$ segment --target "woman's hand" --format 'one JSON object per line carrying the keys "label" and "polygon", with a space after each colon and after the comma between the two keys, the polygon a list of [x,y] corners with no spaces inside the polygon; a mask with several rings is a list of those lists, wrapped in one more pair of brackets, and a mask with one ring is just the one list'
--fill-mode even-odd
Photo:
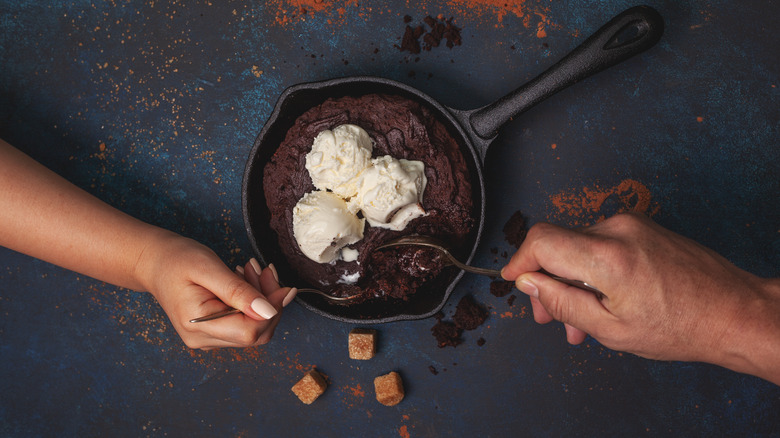
{"label": "woman's hand", "polygon": [[[254,259],[236,272],[226,267],[210,249],[190,239],[166,232],[164,236],[154,240],[150,247],[146,248],[136,270],[139,279],[155,297],[169,317],[174,327],[186,345],[192,348],[209,349],[223,347],[245,347],[265,344],[270,340],[281,315],[282,308],[295,298],[296,289],[279,287],[277,275],[272,265],[262,270]],[[221,311],[229,307],[238,309],[242,312],[207,322],[191,323],[191,319]]]}
{"label": "woman's hand", "polygon": [[[688,239],[671,232],[640,215],[622,214],[585,229],[569,230],[547,224],[538,224],[531,228],[525,241],[503,270],[502,276],[530,296],[535,319],[539,324],[556,320],[564,322],[569,343],[581,343],[588,333],[607,347],[654,359],[702,361],[721,365],[734,370],[751,373],[780,384],[780,282],[757,277],[738,268],[714,252]],[[559,276],[585,281],[605,293],[601,299],[586,291],[560,283],[541,273],[540,268]]]}
{"label": "woman's hand", "polygon": [[[288,288],[280,288],[273,269],[247,269],[245,279],[238,276],[223,264],[211,250],[196,242],[134,218],[110,206],[62,178],[0,139],[0,217],[0,245],[118,286],[140,291],[150,291],[158,300],[185,343],[193,348],[240,347],[267,343],[278,321],[281,309],[296,293]],[[191,319],[225,309],[226,305],[239,309],[243,313],[204,323],[188,323]]]}

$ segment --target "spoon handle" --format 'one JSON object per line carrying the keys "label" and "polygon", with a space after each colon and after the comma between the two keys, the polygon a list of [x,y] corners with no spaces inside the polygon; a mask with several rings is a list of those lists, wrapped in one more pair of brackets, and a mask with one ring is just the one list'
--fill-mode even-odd
{"label": "spoon handle", "polygon": [[582,289],[592,293],[600,300],[604,298],[605,296],[600,290],[589,284],[585,282],[578,280],[574,280],[554,275],[544,270],[539,271],[545,274],[551,278],[562,283]]}
{"label": "spoon handle", "polygon": [[[583,281],[570,279],[552,274],[542,269],[540,272],[559,282],[593,293],[598,299],[602,299],[604,295],[600,290]],[[482,275],[486,275],[493,278],[501,278],[501,271],[498,270],[476,267],[464,264],[456,259],[448,252],[446,254],[453,265],[467,272]]]}
{"label": "spoon handle", "polygon": [[224,317],[233,314],[240,313],[239,309],[230,308],[225,310],[201,317],[189,320],[190,323],[196,323],[209,321]]}

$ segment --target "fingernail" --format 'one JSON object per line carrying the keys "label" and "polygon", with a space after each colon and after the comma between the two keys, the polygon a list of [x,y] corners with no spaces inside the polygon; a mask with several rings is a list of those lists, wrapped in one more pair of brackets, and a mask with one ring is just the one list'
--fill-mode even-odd
{"label": "fingernail", "polygon": [[273,263],[269,263],[268,267],[271,271],[276,282],[279,283],[279,278],[278,273]]}
{"label": "fingernail", "polygon": [[529,281],[525,279],[520,279],[516,284],[517,288],[526,294],[534,298],[538,298],[539,294],[537,286]]}
{"label": "fingernail", "polygon": [[268,301],[263,298],[258,297],[251,303],[251,307],[255,312],[261,316],[266,319],[270,319],[274,317],[278,312]]}
{"label": "fingernail", "polygon": [[294,287],[290,289],[290,290],[283,300],[283,307],[286,307],[289,303],[293,301],[293,300],[297,294],[298,290]]}
{"label": "fingernail", "polygon": [[236,266],[235,270],[237,270],[235,271],[241,275],[243,275],[245,272],[243,267],[239,265],[240,266]]}
{"label": "fingernail", "polygon": [[250,264],[258,276],[262,275],[261,274],[262,269],[259,263],[255,258],[251,258],[250,260]]}

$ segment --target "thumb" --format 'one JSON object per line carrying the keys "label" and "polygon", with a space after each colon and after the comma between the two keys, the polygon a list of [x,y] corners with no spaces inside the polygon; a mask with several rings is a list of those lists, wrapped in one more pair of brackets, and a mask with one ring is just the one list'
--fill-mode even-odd
{"label": "thumb", "polygon": [[205,275],[201,281],[201,285],[210,291],[226,304],[234,308],[239,310],[246,315],[257,320],[268,320],[274,317],[278,311],[259,290],[243,279],[238,276],[228,268],[223,265],[220,269]]}
{"label": "thumb", "polygon": [[[610,314],[593,293],[557,281],[545,274],[538,272],[529,272],[521,275],[517,278],[516,285],[518,289],[538,300],[545,310],[552,318],[565,324],[573,329],[590,333]],[[577,338],[581,339],[582,335],[574,331],[568,334],[570,341]]]}

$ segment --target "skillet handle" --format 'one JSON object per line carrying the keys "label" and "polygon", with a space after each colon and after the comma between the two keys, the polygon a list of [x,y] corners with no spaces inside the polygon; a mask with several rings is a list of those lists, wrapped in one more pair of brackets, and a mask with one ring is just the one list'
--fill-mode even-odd
{"label": "skillet handle", "polygon": [[469,116],[469,123],[478,136],[484,139],[491,139],[496,136],[500,127],[514,117],[522,113],[548,97],[575,83],[644,51],[656,44],[661,38],[664,28],[663,19],[656,10],[648,6],[635,6],[616,16],[565,57],[541,74],[516,90],[493,103],[475,111]]}

